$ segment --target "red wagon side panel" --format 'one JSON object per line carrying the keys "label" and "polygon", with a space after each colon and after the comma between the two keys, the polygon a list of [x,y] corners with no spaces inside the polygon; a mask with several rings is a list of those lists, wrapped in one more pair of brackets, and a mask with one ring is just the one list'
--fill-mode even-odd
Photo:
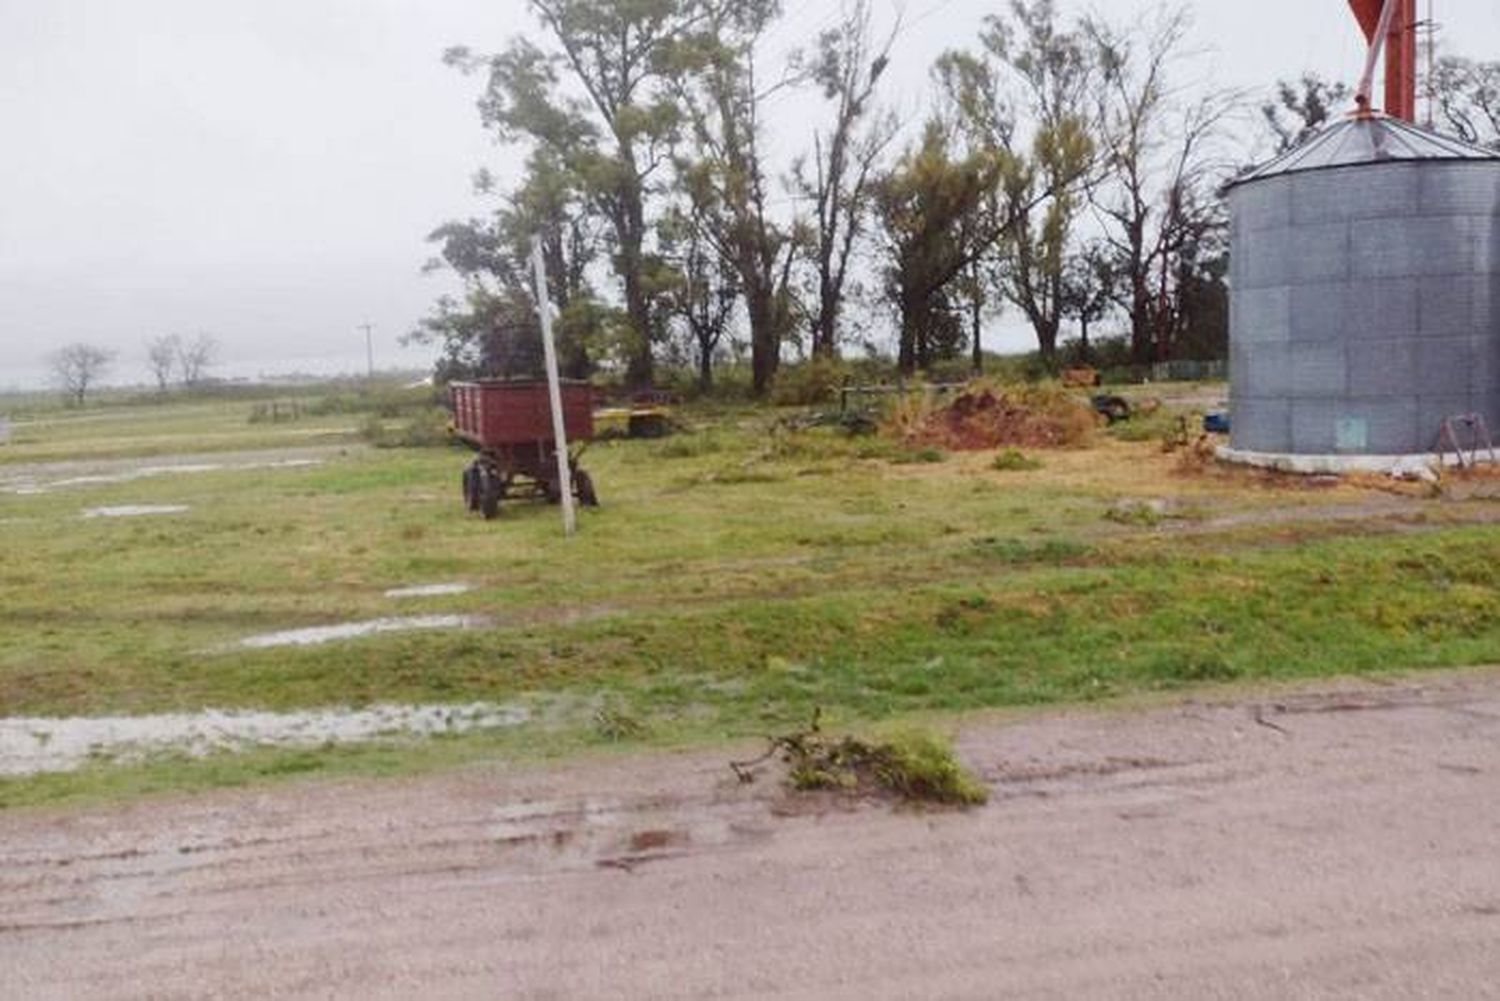
{"label": "red wagon side panel", "polygon": [[[531,444],[552,441],[553,435],[547,383],[538,381],[520,382],[496,380],[484,380],[470,383],[454,383],[451,387],[455,428],[460,435],[484,448]],[[589,440],[593,435],[593,391],[589,383],[568,381],[561,386],[565,428],[570,441]]]}

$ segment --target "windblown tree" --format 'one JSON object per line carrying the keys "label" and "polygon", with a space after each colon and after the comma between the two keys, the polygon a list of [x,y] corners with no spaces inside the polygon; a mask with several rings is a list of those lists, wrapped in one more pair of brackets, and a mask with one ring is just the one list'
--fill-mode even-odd
{"label": "windblown tree", "polygon": [[683,36],[669,54],[674,93],[689,123],[690,151],[677,162],[681,183],[702,210],[700,219],[705,237],[735,273],[749,323],[753,389],[758,396],[769,390],[779,366],[782,347],[794,325],[793,269],[798,259],[799,230],[795,221],[778,221],[772,202],[771,178],[765,161],[760,116],[766,91],[758,73],[758,49],[765,32],[781,11],[777,0],[721,0],[709,13],[699,30]]}
{"label": "windblown tree", "polygon": [[526,0],[548,35],[551,47],[544,49],[525,37],[518,38],[499,54],[480,58],[464,48],[450,49],[445,58],[449,63],[468,70],[487,69],[488,83],[480,104],[482,120],[505,141],[542,149],[579,180],[582,193],[609,226],[613,268],[622,286],[626,324],[627,380],[636,385],[650,384],[653,374],[653,345],[660,335],[660,311],[654,301],[649,242],[653,228],[648,207],[662,183],[679,122],[678,110],[658,75],[663,48],[703,19],[698,0]]}
{"label": "windblown tree", "polygon": [[1184,255],[1194,251],[1198,241],[1224,223],[1215,189],[1232,170],[1223,142],[1227,117],[1242,103],[1242,96],[1233,90],[1212,89],[1187,98],[1172,77],[1184,58],[1189,19],[1185,8],[1165,8],[1156,20],[1123,31],[1094,19],[1087,26],[1098,53],[1101,80],[1099,121],[1110,170],[1093,189],[1091,201],[1105,224],[1105,233],[1115,252],[1121,305],[1130,318],[1132,359],[1139,365],[1168,359],[1177,316],[1177,281]]}
{"label": "windblown tree", "polygon": [[1261,105],[1261,115],[1275,138],[1277,154],[1286,152],[1301,144],[1339,114],[1352,99],[1352,93],[1348,86],[1340,82],[1326,80],[1317,74],[1309,71],[1296,81],[1281,80],[1276,86],[1274,99]]}
{"label": "windblown tree", "polygon": [[93,345],[77,342],[65,346],[53,352],[48,359],[53,378],[71,405],[82,406],[86,401],[88,392],[105,376],[114,360],[114,352]]}
{"label": "windblown tree", "polygon": [[[593,346],[600,337],[610,312],[597,300],[587,276],[597,254],[597,221],[589,214],[575,177],[550,149],[538,148],[531,154],[523,180],[491,217],[444,224],[429,239],[440,246],[440,255],[428,268],[449,267],[464,283],[464,302],[446,298],[412,335],[414,341],[442,345],[445,373],[452,378],[478,375],[539,376],[542,371],[540,328],[535,309],[531,260],[533,241],[540,239],[550,298],[558,310],[557,337],[560,369],[570,378],[587,378],[593,368]],[[483,192],[493,190],[492,180],[482,172],[478,185]]]}
{"label": "windblown tree", "polygon": [[998,271],[1000,293],[1026,316],[1034,331],[1042,358],[1054,359],[1063,317],[1064,280],[1078,217],[1085,204],[1085,183],[1096,164],[1088,97],[1094,77],[1093,51],[1084,32],[1062,26],[1053,0],[1012,0],[1008,12],[987,17],[981,56],[951,54],[940,65],[939,74],[972,142],[992,145],[1004,152],[1008,168],[1002,176],[1000,213],[1005,222],[1004,263]]}
{"label": "windblown tree", "polygon": [[1003,231],[987,209],[1007,164],[995,150],[976,149],[956,154],[950,129],[942,120],[929,120],[920,144],[908,150],[874,187],[875,207],[881,224],[886,292],[900,314],[898,364],[901,371],[909,374],[956,353],[964,342],[959,311],[960,280],[989,252]]}
{"label": "windblown tree", "polygon": [[876,89],[888,66],[897,33],[895,29],[878,45],[874,36],[870,0],[854,0],[834,27],[819,35],[809,68],[810,78],[833,109],[832,123],[814,134],[812,154],[799,160],[794,169],[797,191],[812,207],[810,256],[816,273],[816,302],[812,314],[812,356],[830,359],[838,354],[850,265],[868,220],[871,191],[881,160],[897,134],[898,124],[893,114],[880,112],[875,105]]}

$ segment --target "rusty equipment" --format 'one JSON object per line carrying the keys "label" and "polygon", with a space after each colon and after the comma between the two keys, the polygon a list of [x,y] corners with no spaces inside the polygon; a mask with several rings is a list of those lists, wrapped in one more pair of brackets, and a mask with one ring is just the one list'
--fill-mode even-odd
{"label": "rusty equipment", "polygon": [[[486,519],[496,518],[503,499],[532,498],[558,503],[562,496],[546,381],[484,380],[450,385],[454,435],[475,450],[477,456],[462,474],[463,495],[467,510],[480,512]],[[597,506],[598,500],[591,477],[577,463],[593,433],[593,388],[586,383],[568,381],[561,385],[564,427],[569,441],[583,444],[567,456],[574,496],[584,506]]]}
{"label": "rusty equipment", "polygon": [[1417,37],[1418,25],[1417,0],[1348,0],[1371,47],[1370,56],[1356,95],[1360,114],[1371,114],[1374,69],[1382,49],[1385,54],[1385,114],[1415,123],[1418,55]]}

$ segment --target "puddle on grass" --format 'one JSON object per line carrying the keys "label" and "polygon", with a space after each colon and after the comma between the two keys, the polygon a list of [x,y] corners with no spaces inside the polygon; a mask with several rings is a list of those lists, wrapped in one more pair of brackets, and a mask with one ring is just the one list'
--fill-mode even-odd
{"label": "puddle on grass", "polygon": [[391,632],[472,628],[487,624],[488,620],[483,616],[454,614],[396,617],[280,631],[247,637],[238,641],[234,646],[256,649],[290,646],[309,646]]}
{"label": "puddle on grass", "polygon": [[384,592],[384,597],[397,599],[408,598],[445,596],[466,594],[473,589],[472,585],[464,583],[452,582],[454,583],[439,583],[401,587],[388,590]]}
{"label": "puddle on grass", "polygon": [[84,509],[82,516],[86,518],[111,518],[148,516],[185,513],[190,509],[187,505],[118,505]]}
{"label": "puddle on grass", "polygon": [[176,752],[196,756],[261,747],[306,747],[390,737],[420,737],[519,726],[531,717],[525,706],[477,703],[466,705],[379,705],[363,709],[336,709],[283,713],[244,711],[218,711],[126,717],[30,717],[0,718],[0,775],[15,776],[71,770],[91,761],[132,761],[155,753]]}
{"label": "puddle on grass", "polygon": [[195,474],[224,471],[291,469],[315,467],[325,464],[323,459],[306,458],[244,463],[188,463],[147,465],[114,473],[103,473],[71,476],[49,481],[32,478],[23,479],[7,484],[0,484],[0,491],[23,496],[44,494],[53,490],[75,487],[122,484],[159,476]]}

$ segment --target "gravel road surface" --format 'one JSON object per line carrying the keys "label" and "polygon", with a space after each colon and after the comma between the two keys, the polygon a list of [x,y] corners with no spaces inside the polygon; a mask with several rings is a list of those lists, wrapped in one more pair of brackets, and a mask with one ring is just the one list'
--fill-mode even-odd
{"label": "gravel road surface", "polygon": [[927,813],[786,797],[772,777],[740,787],[724,765],[730,752],[621,757],[557,766],[478,766],[438,776],[387,782],[314,782],[84,809],[0,813],[0,996],[11,998],[818,999],[1337,999],[1500,998],[1500,671],[1423,676],[1385,684],[1340,684],[1231,704],[1188,704],[1103,715],[1072,713],[971,725],[960,737],[961,754],[994,788],[991,805],[966,814]]}

